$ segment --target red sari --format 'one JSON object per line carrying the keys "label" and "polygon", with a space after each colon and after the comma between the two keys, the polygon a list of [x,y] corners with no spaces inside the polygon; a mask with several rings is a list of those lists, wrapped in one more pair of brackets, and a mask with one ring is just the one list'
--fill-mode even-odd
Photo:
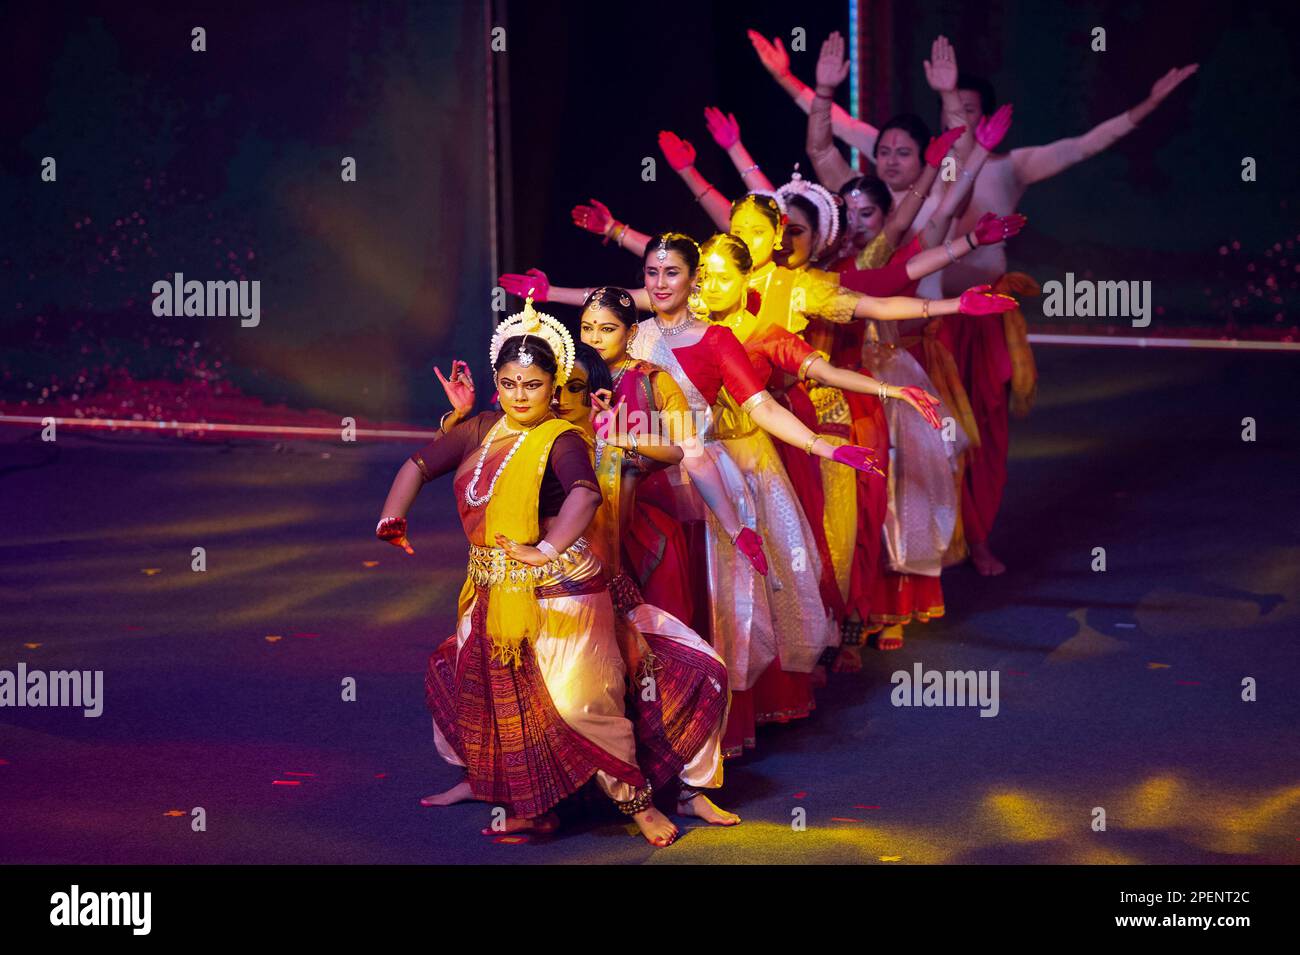
{"label": "red sari", "polygon": [[[760,638],[779,643],[773,629],[774,613],[768,600],[771,582],[757,581],[757,590],[747,591],[755,601],[735,622],[753,634],[742,638],[750,644],[748,653],[732,648],[741,665],[750,664],[746,676],[733,681],[732,704],[724,745],[726,755],[733,756],[755,745],[755,728],[760,722],[783,721],[806,715],[813,709],[809,675],[823,642],[810,659],[783,660],[799,669],[788,672],[771,649],[761,654],[752,651]],[[697,403],[718,410],[719,396],[725,383],[729,398],[740,405],[763,390],[767,374],[756,371],[750,356],[728,329],[713,325],[696,344],[673,349],[664,338],[637,336],[645,354],[661,364],[679,366],[686,381],[679,380],[696,410]],[[724,591],[742,584],[753,576],[746,564],[733,563],[734,581],[714,574],[711,564],[719,558],[744,561],[725,540],[720,547],[693,549],[692,581],[709,581],[716,591],[709,599],[730,598]],[[709,446],[724,446],[727,441],[751,449],[771,440],[764,435],[727,435],[730,425],[704,442]],[[803,637],[816,640],[813,630],[787,629],[780,638],[807,656],[807,645],[799,649]],[[718,632],[716,612],[710,626],[696,628],[708,634],[715,646],[733,645],[737,636]],[[779,535],[766,543],[770,567],[783,563],[776,549],[784,544]],[[795,593],[780,595],[782,614],[799,613],[791,608]],[[786,485],[789,481],[774,450],[766,452]],[[830,628],[820,598],[814,595],[821,627]],[[813,622],[805,616],[783,618],[797,629]],[[643,482],[642,489],[663,490],[652,485],[665,483],[659,474]],[[816,585],[821,573],[813,578],[811,565],[802,573]],[[737,502],[738,510],[755,507],[751,499]],[[743,479],[735,489],[745,496],[751,494]],[[815,539],[810,527],[805,533],[810,543]],[[717,413],[730,421],[730,414],[723,409]],[[791,487],[792,507],[799,509]],[[783,567],[777,572],[789,575],[790,568]],[[702,536],[694,535],[691,543],[701,542]],[[807,589],[798,598],[807,603]],[[730,671],[733,657],[725,654]]]}
{"label": "red sari", "polygon": [[[867,623],[867,632],[876,633],[887,626],[943,616],[944,608],[940,578],[916,574],[900,574],[890,569],[884,555],[882,531],[888,508],[888,428],[882,404],[876,396],[847,395],[853,416],[853,441],[878,449],[887,476],[859,475],[860,524],[858,537],[861,560],[855,562],[853,606]],[[876,297],[914,296],[919,281],[908,278],[906,263],[923,249],[918,237],[892,253],[884,268],[860,270],[850,258],[837,263],[843,286]],[[833,364],[861,369],[866,322],[855,322],[849,325],[833,326]]]}

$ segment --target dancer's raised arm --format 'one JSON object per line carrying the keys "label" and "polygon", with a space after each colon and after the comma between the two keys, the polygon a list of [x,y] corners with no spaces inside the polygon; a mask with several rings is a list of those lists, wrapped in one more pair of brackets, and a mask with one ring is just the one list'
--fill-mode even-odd
{"label": "dancer's raised arm", "polygon": [[731,203],[718,189],[707,181],[694,165],[696,152],[689,141],[681,139],[671,131],[661,130],[658,138],[659,146],[670,166],[683,180],[696,200],[708,214],[715,225],[727,222]]}
{"label": "dancer's raised arm", "polygon": [[619,247],[631,252],[639,258],[643,256],[645,247],[649,244],[650,236],[630,228],[628,224],[618,222],[603,203],[596,199],[591,198],[588,205],[579,204],[571,210],[572,221],[576,226],[604,238],[604,243],[614,240]]}
{"label": "dancer's raised arm", "polygon": [[844,40],[837,31],[831,34],[823,43],[816,68],[816,92],[810,107],[805,147],[817,178],[824,187],[833,192],[858,173],[845,159],[834,142],[832,132],[832,114],[834,91],[849,73],[849,63],[843,57]]}
{"label": "dancer's raised arm", "polygon": [[[940,129],[968,126],[965,114],[957,89],[959,73],[955,50],[947,38],[941,35],[932,42],[931,58],[923,62],[927,83],[941,97],[941,108]],[[973,135],[964,135],[955,145],[957,157],[964,160],[974,147]]]}
{"label": "dancer's raised arm", "polygon": [[1172,68],[1154,83],[1148,96],[1135,106],[1079,136],[1060,140],[1047,145],[1012,150],[1010,156],[1016,178],[1025,185],[1043,181],[1104,150],[1129,133],[1152,112],[1183,82],[1198,70],[1199,64],[1192,64],[1181,68]]}
{"label": "dancer's raised arm", "polygon": [[773,185],[753,159],[741,141],[738,121],[733,114],[724,114],[717,107],[706,107],[704,114],[710,133],[718,145],[727,152],[741,177],[748,191],[773,191]]}
{"label": "dancer's raised arm", "polygon": [[993,151],[1005,136],[1010,126],[1013,107],[1008,103],[995,111],[992,117],[985,117],[981,119],[975,132],[975,143],[957,180],[946,191],[937,210],[920,233],[922,245],[927,248],[937,247],[947,236],[953,219],[962,213],[972,194],[976,178]]}
{"label": "dancer's raised arm", "polygon": [[[789,57],[780,38],[770,41],[751,28],[747,34],[762,64],[805,113],[810,113],[814,97],[813,90],[796,78],[790,71]],[[838,106],[831,106],[831,117],[833,132],[836,137],[869,155],[873,152],[879,133],[876,127],[867,122],[855,118]]]}

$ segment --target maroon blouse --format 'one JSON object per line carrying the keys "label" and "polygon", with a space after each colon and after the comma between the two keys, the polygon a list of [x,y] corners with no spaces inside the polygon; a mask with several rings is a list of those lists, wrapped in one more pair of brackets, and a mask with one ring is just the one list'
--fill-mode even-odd
{"label": "maroon blouse", "polygon": [[[599,491],[590,448],[581,435],[575,431],[566,431],[555,440],[551,448],[539,495],[539,518],[557,515],[571,488],[581,485]],[[479,453],[482,443],[491,429],[504,415],[499,411],[485,411],[457,425],[445,434],[435,438],[410,458],[420,469],[426,483],[435,478],[457,470],[466,459]],[[495,471],[494,456],[490,455],[476,490],[483,494]]]}

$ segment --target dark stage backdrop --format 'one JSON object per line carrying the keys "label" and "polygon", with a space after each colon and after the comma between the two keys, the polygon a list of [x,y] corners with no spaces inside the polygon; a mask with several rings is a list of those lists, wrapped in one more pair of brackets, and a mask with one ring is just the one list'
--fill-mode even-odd
{"label": "dark stage backdrop", "polygon": [[[792,53],[794,71],[810,82],[820,42],[831,29],[848,30],[848,2],[623,3],[438,0],[351,4],[327,2],[19,5],[8,11],[1,48],[0,147],[0,412],[287,420],[310,408],[362,418],[430,424],[446,406],[431,365],[465,357],[485,383],[493,269],[488,97],[498,99],[500,268],[544,267],[558,284],[636,283],[637,261],[571,226],[568,209],[594,195],[644,231],[674,227],[704,237],[712,228],[656,148],[657,130],[671,128],[696,144],[699,168],[729,196],[740,193],[740,180],[703,125],[706,104],[736,112],[748,148],[778,183],[803,156],[804,117],[762,70],[745,36],[746,26],[790,40],[795,27],[806,31],[807,51]],[[1199,60],[1202,70],[1117,148],[1031,190],[1022,206],[1031,226],[1011,247],[1011,263],[1043,280],[1073,273],[1151,282],[1159,312],[1150,333],[1187,326],[1201,333],[1295,337],[1297,224],[1292,119],[1299,114],[1294,5],[1183,3],[863,0],[865,113],[878,123],[895,111],[914,110],[933,123],[937,108],[919,66],[935,33],[952,37],[964,68],[986,73],[1017,111],[1008,146],[1042,143],[1081,132],[1140,100],[1168,66]],[[261,325],[244,329],[236,318],[154,318],[149,289],[179,271],[188,278],[260,281]],[[1107,52],[1089,50],[1092,27],[1107,28]],[[342,182],[340,161],[354,156],[358,181]],[[1241,159],[1257,159],[1257,181],[1242,182]],[[206,53],[191,50],[194,26],[206,30]],[[56,159],[57,180],[42,182],[43,158]],[[489,50],[491,28],[503,27],[504,50]],[[642,180],[645,157],[657,160],[656,181]]]}
{"label": "dark stage backdrop", "polygon": [[[1009,249],[1011,264],[1045,281],[1069,271],[1107,279],[1150,280],[1159,313],[1145,335],[1179,326],[1203,333],[1296,337],[1298,217],[1292,116],[1300,115],[1296,3],[1121,2],[1016,0],[915,2],[860,0],[861,22],[875,25],[863,74],[891,78],[862,90],[866,116],[878,126],[894,112],[914,111],[935,127],[939,111],[921,65],[936,34],[952,39],[962,68],[989,76],[1001,98],[1017,107],[1006,148],[1045,143],[1081,133],[1146,98],[1153,81],[1172,66],[1198,61],[1202,68],[1135,132],[1108,151],[1029,191],[1021,208],[1030,218],[1029,228]],[[634,258],[571,226],[569,208],[593,195],[644,232],[676,228],[704,238],[713,228],[656,148],[657,130],[669,128],[695,144],[698,168],[730,198],[744,191],[734,169],[708,133],[701,111],[710,104],[736,114],[748,150],[778,185],[804,156],[805,117],[762,69],[744,33],[748,26],[791,43],[792,29],[805,28],[808,52],[791,54],[794,73],[811,84],[820,43],[830,30],[848,31],[849,2],[792,2],[612,4],[586,1],[555,6],[519,0],[509,3],[510,33],[528,38],[510,51],[517,229],[505,263],[512,272],[541,266],[558,285],[636,281]],[[1107,52],[1091,52],[1092,29],[1106,28]],[[658,159],[657,181],[641,181],[642,159]],[[1242,182],[1242,158],[1257,159],[1257,181]],[[1025,313],[1045,331],[1037,299],[1030,300]],[[847,82],[838,101],[847,106]]]}
{"label": "dark stage backdrop", "polygon": [[[18,4],[7,7],[0,58],[4,78],[0,270],[3,349],[0,359],[0,400],[8,410],[24,399],[67,408],[94,406],[105,389],[131,393],[123,369],[137,382],[178,382],[172,391],[151,387],[135,408],[146,417],[197,414],[277,418],[276,410],[326,409],[359,418],[434,421],[446,404],[431,369],[435,358],[484,356],[491,330],[486,61],[487,12],[482,3],[451,0],[357,4],[315,0],[295,3],[122,3]],[[259,280],[261,324],[245,328],[237,318],[155,318],[150,288],[176,271],[197,280]],[[56,159],[56,181],[41,181],[42,159]],[[356,159],[356,182],[342,181],[343,157]],[[192,50],[192,28],[205,29],[206,52]]]}

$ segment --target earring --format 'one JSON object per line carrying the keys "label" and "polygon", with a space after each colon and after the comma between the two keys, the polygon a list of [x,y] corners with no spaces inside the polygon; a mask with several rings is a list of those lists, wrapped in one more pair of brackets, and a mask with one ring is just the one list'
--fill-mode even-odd
{"label": "earring", "polygon": [[707,318],[708,310],[700,294],[700,290],[698,285],[692,287],[692,291],[687,301],[687,308],[695,318],[700,319]]}

